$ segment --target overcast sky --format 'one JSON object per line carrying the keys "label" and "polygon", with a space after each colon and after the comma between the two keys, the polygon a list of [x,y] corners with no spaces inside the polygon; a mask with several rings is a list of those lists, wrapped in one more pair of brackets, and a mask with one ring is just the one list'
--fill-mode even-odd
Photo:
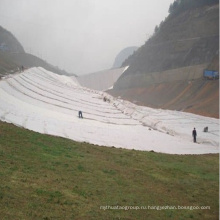
{"label": "overcast sky", "polygon": [[26,52],[36,55],[46,60],[50,63],[77,75],[89,73],[111,68],[117,54],[123,49],[130,46],[142,46],[152,33],[153,34],[155,26],[157,25],[168,16],[168,10],[170,5],[175,0],[78,0],[0,0],[0,26],[11,32],[20,42],[23,46]]}

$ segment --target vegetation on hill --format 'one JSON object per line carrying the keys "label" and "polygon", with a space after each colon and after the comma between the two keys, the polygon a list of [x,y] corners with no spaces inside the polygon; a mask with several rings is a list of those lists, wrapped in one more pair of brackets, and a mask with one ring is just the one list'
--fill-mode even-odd
{"label": "vegetation on hill", "polygon": [[[219,117],[219,87],[218,82],[207,82],[203,80],[203,73],[204,69],[212,68],[211,69],[219,72],[219,2],[215,0],[177,0],[169,7],[170,14],[160,25],[155,27],[155,31],[151,38],[122,64],[129,67],[121,76],[114,85],[114,89],[107,92],[115,96],[120,96],[124,99],[143,105],[155,108],[163,108],[190,112],[212,117]],[[168,77],[168,80],[161,81],[161,74]],[[180,81],[178,76],[185,76]],[[195,79],[195,75],[200,76]],[[151,76],[154,80],[152,83]]]}
{"label": "vegetation on hill", "polygon": [[217,219],[219,215],[219,193],[218,180],[219,166],[218,155],[170,155],[148,152],[111,148],[76,142],[62,138],[44,135],[16,127],[10,124],[0,122],[0,211],[1,219],[82,219],[159,219],[177,219],[181,220],[192,219]]}
{"label": "vegetation on hill", "polygon": [[[205,1],[207,3],[204,7],[204,3],[198,7],[194,8],[189,8],[184,10],[176,9],[180,13],[171,13],[160,25],[155,27],[155,31],[151,38],[131,56],[123,63],[123,66],[130,66],[128,70],[123,74],[143,74],[188,66],[208,63],[209,64],[216,55],[218,55],[219,47],[219,4],[215,4],[212,6]],[[181,7],[181,2],[189,2],[187,1],[178,1]],[[189,4],[185,4],[189,7],[192,6]]]}
{"label": "vegetation on hill", "polygon": [[65,75],[75,75],[73,74],[68,73],[64,70],[60,69],[33,55],[26,53],[25,52],[22,46],[19,42],[13,35],[13,34],[8,31],[2,27],[0,25],[0,77],[5,75],[19,71],[23,65],[26,68],[36,67],[40,66],[48,70],[58,74]]}
{"label": "vegetation on hill", "polygon": [[200,7],[209,5],[218,4],[219,2],[219,0],[188,0],[176,0],[170,5],[169,9],[169,13],[171,14],[175,14],[180,13],[187,10]]}
{"label": "vegetation on hill", "polygon": [[18,53],[23,53],[25,52],[22,46],[19,42],[14,36],[13,34],[12,34],[8,31],[2,27],[0,25],[0,51],[4,51]]}
{"label": "vegetation on hill", "polygon": [[[219,3],[219,0],[184,0],[176,0],[172,3],[171,3],[168,11],[170,15],[170,17],[172,16],[176,16],[176,15],[185,11],[195,9],[204,6],[209,6],[214,5]],[[163,25],[164,21],[160,21],[162,22],[160,24],[155,26],[154,32],[153,36],[160,30],[162,25]]]}

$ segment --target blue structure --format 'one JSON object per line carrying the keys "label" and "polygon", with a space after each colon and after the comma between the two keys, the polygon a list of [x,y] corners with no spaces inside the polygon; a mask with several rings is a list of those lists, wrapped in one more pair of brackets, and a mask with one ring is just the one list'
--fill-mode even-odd
{"label": "blue structure", "polygon": [[204,70],[204,71],[203,75],[205,79],[219,79],[219,72],[214,70]]}

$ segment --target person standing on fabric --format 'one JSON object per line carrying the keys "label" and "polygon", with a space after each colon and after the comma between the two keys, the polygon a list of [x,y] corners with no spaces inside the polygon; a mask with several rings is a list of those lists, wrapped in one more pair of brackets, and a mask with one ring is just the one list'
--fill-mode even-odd
{"label": "person standing on fabric", "polygon": [[192,132],[192,135],[194,139],[194,142],[196,142],[197,133],[195,127]]}
{"label": "person standing on fabric", "polygon": [[79,118],[83,118],[82,113],[82,111],[79,111]]}

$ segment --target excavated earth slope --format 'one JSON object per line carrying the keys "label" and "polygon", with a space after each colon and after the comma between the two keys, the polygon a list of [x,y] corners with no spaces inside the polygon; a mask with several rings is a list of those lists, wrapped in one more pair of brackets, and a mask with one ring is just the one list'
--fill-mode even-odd
{"label": "excavated earth slope", "polygon": [[[128,79],[123,81],[122,88],[118,89],[108,90],[108,94],[109,93],[114,96],[120,96],[124,99],[126,99],[137,104],[151,107],[189,112],[205,116],[219,118],[219,80],[208,80],[204,79],[202,75],[202,71],[206,65],[198,65],[191,67],[187,67],[171,70],[144,75],[136,75],[136,78],[132,77],[125,77]],[[129,89],[129,83],[132,83],[132,85]]]}
{"label": "excavated earth slope", "polygon": [[201,115],[210,117],[219,118],[219,81],[217,80],[209,81],[201,79],[196,80],[188,81],[181,81],[174,83],[170,82],[166,83],[154,84],[149,85],[144,88],[140,88],[122,89],[120,91],[114,90],[108,91],[111,95],[117,96],[120,94],[121,97],[137,104],[151,107],[156,108],[168,109],[189,112]]}

